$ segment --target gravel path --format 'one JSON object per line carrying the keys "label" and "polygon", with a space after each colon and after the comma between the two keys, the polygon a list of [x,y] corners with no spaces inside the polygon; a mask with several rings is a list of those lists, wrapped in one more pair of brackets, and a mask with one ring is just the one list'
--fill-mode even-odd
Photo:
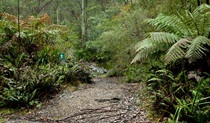
{"label": "gravel path", "polygon": [[8,123],[19,123],[23,121],[27,123],[148,123],[147,114],[145,111],[139,109],[136,105],[139,101],[135,96],[140,88],[139,84],[120,83],[118,78],[100,78],[98,77],[93,79],[93,84],[82,86],[80,86],[77,90],[72,92],[67,89],[62,93],[57,95],[54,99],[50,100],[48,104],[39,110],[33,111],[20,118],[15,119],[9,119]]}

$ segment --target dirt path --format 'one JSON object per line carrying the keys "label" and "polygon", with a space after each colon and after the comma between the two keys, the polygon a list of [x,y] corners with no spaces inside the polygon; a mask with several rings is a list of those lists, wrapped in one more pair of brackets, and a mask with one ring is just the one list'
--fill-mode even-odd
{"label": "dirt path", "polygon": [[7,123],[15,123],[23,121],[27,123],[57,123],[116,123],[145,123],[149,122],[146,117],[147,117],[147,113],[144,111],[142,111],[135,105],[139,102],[135,95],[135,91],[137,93],[140,87],[138,84],[123,84],[118,82],[120,78],[100,78],[98,77],[94,79],[94,83],[86,86],[80,86],[77,90],[72,92],[67,89],[62,93],[57,95],[54,99],[50,100],[48,104],[41,109],[34,111],[30,113],[26,114],[26,116],[20,117],[14,120],[10,119]]}

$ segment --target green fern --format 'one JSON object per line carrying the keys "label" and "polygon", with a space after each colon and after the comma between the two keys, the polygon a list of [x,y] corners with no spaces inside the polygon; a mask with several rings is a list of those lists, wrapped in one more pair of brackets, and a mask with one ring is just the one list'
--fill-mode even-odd
{"label": "green fern", "polygon": [[209,52],[209,49],[206,48],[205,45],[209,45],[210,47],[210,40],[207,38],[203,36],[199,36],[197,37],[191,41],[191,43],[186,53],[186,57],[190,60],[190,62],[196,61],[196,60],[201,58],[206,55],[206,52]]}
{"label": "green fern", "polygon": [[207,38],[209,34],[210,28],[210,6],[205,4],[203,4],[194,10],[192,13],[188,11],[183,12],[176,15],[166,16],[161,14],[157,18],[153,19],[146,20],[145,22],[153,26],[158,32],[150,32],[147,37],[147,38],[142,41],[139,42],[136,46],[136,55],[132,62],[132,63],[146,59],[153,54],[158,51],[162,51],[166,52],[165,57],[166,64],[176,60],[180,58],[188,58],[190,62],[192,62],[196,61],[196,60],[204,57],[208,51],[208,48],[205,46],[210,46],[210,40]]}
{"label": "green fern", "polygon": [[185,51],[183,50],[187,48],[185,47],[188,47],[190,42],[188,41],[190,40],[185,39],[181,39],[178,41],[170,47],[168,51],[165,56],[165,60],[167,64],[168,63],[171,61],[174,61],[180,58],[183,58],[185,55]]}

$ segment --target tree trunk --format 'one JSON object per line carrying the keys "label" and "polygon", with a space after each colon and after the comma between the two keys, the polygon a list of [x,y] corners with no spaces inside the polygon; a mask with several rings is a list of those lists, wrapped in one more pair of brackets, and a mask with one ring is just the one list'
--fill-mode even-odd
{"label": "tree trunk", "polygon": [[82,45],[84,48],[84,45],[87,39],[87,9],[86,11],[87,5],[87,0],[82,0]]}
{"label": "tree trunk", "polygon": [[59,11],[57,7],[56,14],[56,22],[58,25],[59,21]]}

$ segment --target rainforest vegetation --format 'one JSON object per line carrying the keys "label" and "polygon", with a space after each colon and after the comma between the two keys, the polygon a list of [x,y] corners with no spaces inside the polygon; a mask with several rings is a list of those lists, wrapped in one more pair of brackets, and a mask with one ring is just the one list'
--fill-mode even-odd
{"label": "rainforest vegetation", "polygon": [[129,83],[133,82],[146,84],[150,93],[153,103],[153,109],[159,116],[161,121],[164,117],[168,117],[168,122],[186,122],[205,123],[210,122],[210,34],[210,0],[1,0],[0,3],[0,101],[0,107],[7,107],[11,108],[20,107],[24,107],[31,108],[39,106],[39,104],[61,90],[64,84],[91,83],[91,74],[85,62],[95,63],[108,69],[107,76],[123,76],[123,81]]}

